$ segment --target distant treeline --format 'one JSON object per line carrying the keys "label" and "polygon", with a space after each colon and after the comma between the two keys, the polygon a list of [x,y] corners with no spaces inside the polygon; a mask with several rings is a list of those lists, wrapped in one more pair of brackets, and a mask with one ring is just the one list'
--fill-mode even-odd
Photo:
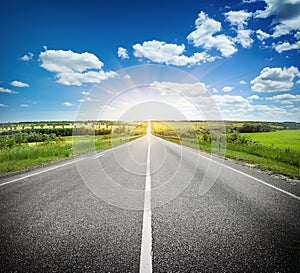
{"label": "distant treeline", "polygon": [[268,132],[275,131],[269,125],[265,124],[244,124],[242,127],[238,128],[234,128],[235,130],[233,131],[236,131],[240,133],[246,133],[263,132]]}
{"label": "distant treeline", "polygon": [[15,130],[11,130],[0,132],[0,135],[5,136],[10,136],[21,133],[22,134],[27,134],[50,135],[52,134],[56,136],[62,136],[83,135],[94,135],[92,134],[99,135],[111,134],[111,129],[103,129],[105,128],[97,129],[93,129],[81,127],[79,128],[43,128],[33,129]]}

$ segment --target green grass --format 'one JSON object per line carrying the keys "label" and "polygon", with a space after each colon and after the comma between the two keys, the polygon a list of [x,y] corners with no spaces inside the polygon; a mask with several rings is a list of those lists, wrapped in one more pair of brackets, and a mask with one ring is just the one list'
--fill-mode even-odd
{"label": "green grass", "polygon": [[179,140],[178,138],[163,137],[167,140],[180,144],[196,149],[200,149],[207,152],[224,155],[229,158],[254,164],[257,168],[270,171],[275,174],[281,174],[294,179],[300,179],[300,153],[291,151],[285,152],[287,151],[277,148],[268,146],[258,145],[248,145],[228,143],[225,150],[218,151],[217,145],[213,145],[213,151],[211,143],[207,142],[198,142],[193,139],[184,139]]}
{"label": "green grass", "polygon": [[10,172],[23,170],[28,168],[46,163],[52,161],[68,157],[72,154],[72,147],[70,144],[52,143],[45,144],[38,144],[34,146],[28,146],[23,145],[14,147],[10,149],[0,151],[0,174],[2,174]]}
{"label": "green grass", "polygon": [[241,134],[250,137],[253,141],[257,142],[264,146],[269,146],[279,148],[284,150],[289,149],[293,151],[300,152],[300,130],[284,130],[280,131],[271,132],[257,133],[247,133]]}
{"label": "green grass", "polygon": [[100,136],[85,136],[63,137],[64,141],[56,143],[57,142],[41,142],[18,145],[10,149],[0,150],[0,175],[11,172],[19,171],[61,159],[69,157],[72,155],[77,155],[87,153],[92,151],[105,149],[126,142],[131,141],[143,135],[135,136],[125,140],[123,138],[115,136],[112,142],[110,135],[102,135]]}

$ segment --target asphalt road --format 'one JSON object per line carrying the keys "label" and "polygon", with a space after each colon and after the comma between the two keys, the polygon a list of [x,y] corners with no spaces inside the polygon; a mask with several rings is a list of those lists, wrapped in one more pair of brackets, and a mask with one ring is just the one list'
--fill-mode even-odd
{"label": "asphalt road", "polygon": [[[299,186],[291,184],[248,167],[242,166],[231,161],[209,156],[149,135],[101,153],[87,155],[71,160],[8,177],[2,177],[0,183],[0,272],[264,272],[300,272],[300,197]],[[151,207],[144,206],[150,199]]]}

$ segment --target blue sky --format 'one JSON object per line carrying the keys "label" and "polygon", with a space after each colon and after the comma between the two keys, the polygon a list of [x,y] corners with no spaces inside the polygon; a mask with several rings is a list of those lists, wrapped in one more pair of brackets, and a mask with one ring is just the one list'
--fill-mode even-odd
{"label": "blue sky", "polygon": [[[207,101],[202,98],[204,92],[217,108],[221,117],[226,120],[300,121],[300,75],[299,71],[300,29],[300,0],[249,0],[227,1],[227,5],[222,1],[113,1],[27,1],[3,0],[0,4],[1,57],[0,76],[0,122],[42,120],[74,120],[82,108],[87,109],[88,102],[103,107],[106,102],[100,87],[98,92],[94,85],[113,84],[120,79],[119,70],[146,64],[158,64],[190,74],[198,81],[192,86],[180,80],[181,86],[175,84],[178,79],[161,77],[148,84],[157,88],[156,93],[148,90],[140,90],[144,99],[135,99],[137,90],[126,96],[130,97],[130,103],[123,103],[134,107],[134,100],[144,104],[148,99],[160,101],[182,110],[187,119],[198,119],[203,118],[180,98],[165,92],[166,87],[180,90],[205,112],[206,108],[200,104]],[[115,106],[106,105],[105,109],[115,113],[107,118],[120,117],[121,113],[119,103],[115,102]],[[193,92],[184,91],[187,85]]]}

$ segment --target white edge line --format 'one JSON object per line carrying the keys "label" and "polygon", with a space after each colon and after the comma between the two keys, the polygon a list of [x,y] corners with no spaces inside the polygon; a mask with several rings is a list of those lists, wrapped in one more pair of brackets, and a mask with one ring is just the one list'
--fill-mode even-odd
{"label": "white edge line", "polygon": [[[217,164],[221,165],[221,166],[236,172],[260,183],[266,186],[285,194],[296,199],[300,201],[300,197],[296,195],[277,187],[262,180],[250,175],[231,167],[217,161],[211,158],[209,158],[200,154],[199,152],[196,152],[183,145],[182,145],[186,150],[191,152],[199,156]],[[170,142],[167,143],[172,143],[176,145],[176,143]],[[178,143],[177,145],[179,145]]]}
{"label": "white edge line", "polygon": [[102,153],[98,155],[93,158],[94,159],[96,159],[100,157],[104,156],[104,153]]}
{"label": "white edge line", "polygon": [[38,175],[43,173],[57,169],[68,165],[76,163],[78,161],[84,160],[82,159],[78,159],[67,163],[63,164],[50,168],[48,168],[44,170],[38,172],[34,172],[34,173],[11,180],[0,184],[0,187],[5,185],[20,181],[21,180]]}
{"label": "white edge line", "polygon": [[[215,160],[211,159],[210,160],[213,162],[222,166],[226,167],[226,168],[236,172],[237,173],[241,174],[264,185],[269,187],[273,189],[283,193],[298,200],[300,200],[300,197],[282,189],[275,186],[264,181],[260,179],[245,173],[236,169],[221,163]],[[209,158],[206,157],[198,153],[198,157],[199,156],[203,158],[209,159]]]}

